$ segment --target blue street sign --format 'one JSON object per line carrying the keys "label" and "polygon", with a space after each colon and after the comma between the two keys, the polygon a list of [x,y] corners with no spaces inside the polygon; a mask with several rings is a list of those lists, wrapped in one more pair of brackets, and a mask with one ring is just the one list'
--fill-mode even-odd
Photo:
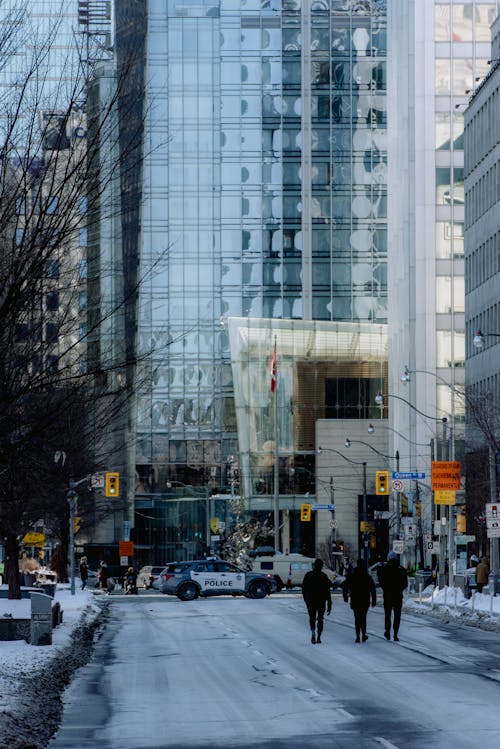
{"label": "blue street sign", "polygon": [[392,472],[392,479],[404,479],[402,480],[411,479],[424,479],[426,476],[425,472]]}
{"label": "blue street sign", "polygon": [[313,504],[311,508],[313,510],[334,510],[335,506],[334,504]]}

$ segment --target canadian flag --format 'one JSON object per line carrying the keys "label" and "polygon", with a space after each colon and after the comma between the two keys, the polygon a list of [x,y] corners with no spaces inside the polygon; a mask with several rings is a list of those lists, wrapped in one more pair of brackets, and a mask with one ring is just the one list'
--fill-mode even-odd
{"label": "canadian flag", "polygon": [[274,393],[276,389],[277,379],[277,365],[276,352],[276,348],[275,348],[271,357],[270,364],[270,372],[271,376],[270,383],[270,389],[271,393]]}

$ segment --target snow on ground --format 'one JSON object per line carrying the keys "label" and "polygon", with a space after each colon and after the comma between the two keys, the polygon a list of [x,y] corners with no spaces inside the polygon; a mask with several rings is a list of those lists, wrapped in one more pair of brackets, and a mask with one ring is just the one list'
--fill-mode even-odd
{"label": "snow on ground", "polygon": [[[52,646],[33,646],[23,641],[0,641],[0,748],[16,749],[29,746],[33,748],[44,747],[58,724],[61,710],[60,695],[75,669],[87,662],[92,652],[93,634],[103,614],[103,606],[92,592],[77,590],[72,596],[68,585],[58,584],[54,599],[60,603],[63,614],[63,622],[54,629]],[[30,618],[31,604],[30,599],[12,600],[0,597],[0,617],[11,615],[15,618]]]}

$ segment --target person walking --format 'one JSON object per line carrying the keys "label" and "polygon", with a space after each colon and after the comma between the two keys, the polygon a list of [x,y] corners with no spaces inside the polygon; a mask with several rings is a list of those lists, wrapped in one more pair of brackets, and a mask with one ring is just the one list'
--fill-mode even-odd
{"label": "person walking", "polygon": [[490,571],[489,563],[487,557],[483,557],[479,563],[476,568],[476,588],[478,593],[482,593],[483,587],[488,584],[488,579]]}
{"label": "person walking", "polygon": [[323,630],[325,607],[327,611],[327,615],[331,614],[332,603],[330,587],[330,582],[326,574],[322,572],[323,562],[321,559],[315,559],[313,565],[313,569],[306,573],[303,580],[302,587],[302,593],[308,611],[311,633],[311,642],[314,644],[321,643],[321,637]]}
{"label": "person walking", "polygon": [[392,623],[394,640],[399,641],[398,633],[400,627],[401,613],[403,601],[403,591],[408,587],[408,580],[406,570],[399,564],[398,555],[392,550],[388,555],[386,564],[378,568],[378,578],[383,592],[385,619],[385,628],[384,635],[387,640],[390,640],[391,634],[391,618],[393,614],[393,619]]}
{"label": "person walking", "polygon": [[98,577],[101,589],[109,592],[108,587],[109,570],[105,561],[102,561],[99,570]]}
{"label": "person walking", "polygon": [[82,555],[79,567],[81,583],[81,590],[84,590],[86,586],[88,578],[88,570],[87,557]]}
{"label": "person walking", "polygon": [[356,635],[355,643],[359,643],[361,635],[363,643],[368,640],[368,636],[366,632],[367,624],[367,613],[371,603],[372,607],[376,606],[376,590],[374,582],[371,576],[368,572],[365,560],[360,558],[357,561],[355,569],[352,572],[345,580],[342,586],[344,601],[347,603],[350,597],[350,606],[353,611]]}

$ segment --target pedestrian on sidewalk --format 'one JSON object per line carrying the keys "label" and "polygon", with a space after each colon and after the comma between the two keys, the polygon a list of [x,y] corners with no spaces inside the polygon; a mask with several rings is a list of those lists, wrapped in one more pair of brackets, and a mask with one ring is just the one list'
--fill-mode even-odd
{"label": "pedestrian on sidewalk", "polygon": [[88,578],[88,570],[87,557],[82,555],[79,567],[81,583],[81,590],[84,590],[86,586]]}
{"label": "pedestrian on sidewalk", "polygon": [[323,631],[324,616],[326,607],[327,615],[331,614],[332,602],[330,588],[330,582],[326,574],[322,572],[323,562],[321,559],[316,559],[313,564],[313,569],[306,573],[303,580],[302,587],[302,593],[308,611],[311,633],[311,640],[312,644],[321,643],[321,635]]}
{"label": "pedestrian on sidewalk", "polygon": [[105,561],[102,561],[100,565],[98,576],[100,587],[103,590],[109,592],[108,588],[109,570]]}
{"label": "pedestrian on sidewalk", "polygon": [[401,613],[403,601],[403,592],[408,586],[408,579],[406,571],[399,563],[398,555],[392,550],[388,555],[386,564],[378,568],[378,578],[383,592],[385,619],[385,628],[384,635],[387,640],[390,640],[391,634],[391,618],[393,614],[393,619],[392,623],[394,640],[399,641],[398,633],[400,627]]}
{"label": "pedestrian on sidewalk", "polygon": [[360,643],[360,635],[365,643],[369,637],[366,632],[367,626],[367,613],[371,603],[372,607],[376,606],[376,590],[374,582],[371,576],[368,572],[365,560],[360,558],[357,561],[355,569],[352,572],[345,580],[342,586],[343,596],[346,603],[350,600],[351,609],[353,610],[356,635],[355,643]]}
{"label": "pedestrian on sidewalk", "polygon": [[476,588],[478,593],[482,593],[483,587],[488,584],[488,580],[490,571],[489,563],[487,557],[483,557],[479,563],[476,568]]}

